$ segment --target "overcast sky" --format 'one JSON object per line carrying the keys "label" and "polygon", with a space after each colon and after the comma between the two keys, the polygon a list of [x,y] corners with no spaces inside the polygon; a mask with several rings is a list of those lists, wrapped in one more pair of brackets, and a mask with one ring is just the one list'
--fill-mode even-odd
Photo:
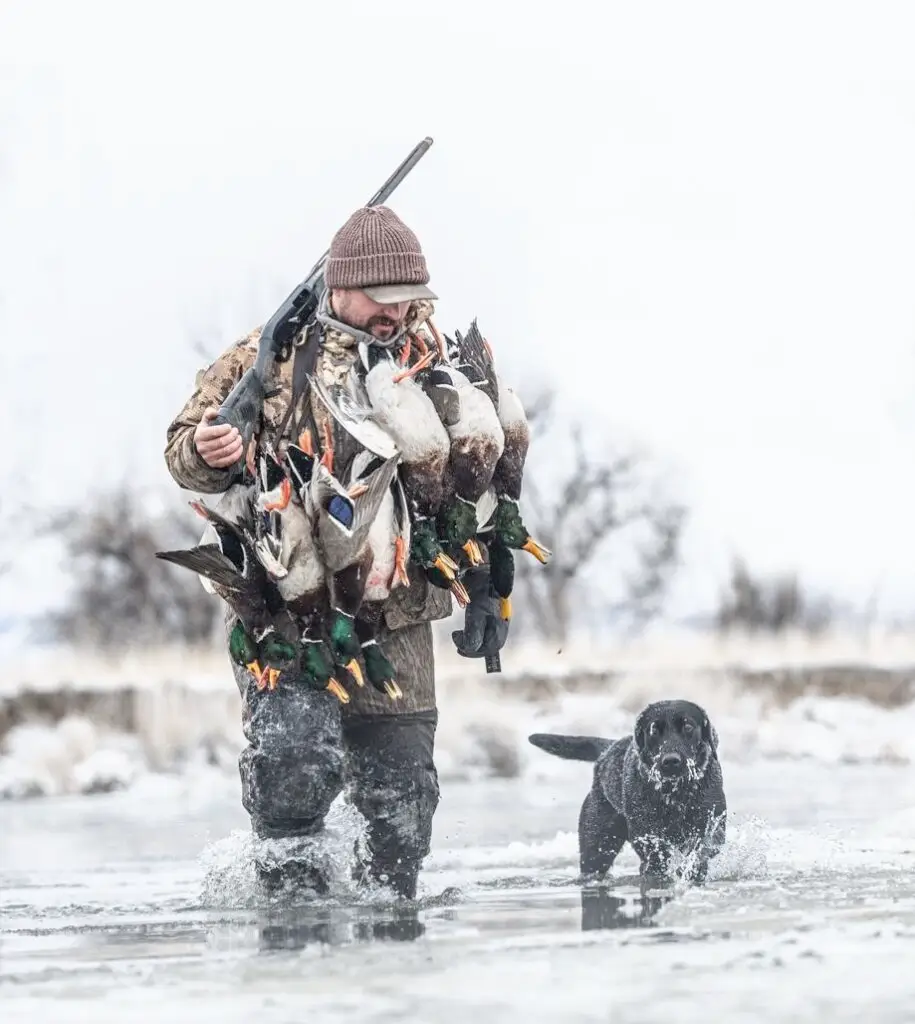
{"label": "overcast sky", "polygon": [[[37,499],[129,474],[146,486],[169,486],[161,455],[166,425],[190,392],[202,344],[211,356],[268,315],[327,245],[331,234],[426,133],[436,142],[391,203],[421,237],[440,301],[437,322],[451,330],[477,314],[506,374],[524,385],[547,377],[598,436],[636,438],[676,471],[670,480],[694,510],[676,605],[682,612],[708,603],[733,551],[764,572],[795,568],[817,585],[861,603],[878,587],[885,610],[903,613],[915,603],[915,545],[912,541],[915,368],[915,6],[910,3],[588,3],[571,1],[548,7],[493,2],[269,3],[162,2],[145,5],[3,0],[0,13],[0,417],[9,440],[3,492],[23,486]],[[18,607],[43,587],[35,563],[8,582],[2,605]]]}

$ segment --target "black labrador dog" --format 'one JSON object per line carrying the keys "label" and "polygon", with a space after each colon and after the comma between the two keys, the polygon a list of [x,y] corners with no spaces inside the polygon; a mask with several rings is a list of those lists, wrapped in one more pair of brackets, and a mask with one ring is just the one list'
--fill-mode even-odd
{"label": "black labrador dog", "polygon": [[587,877],[603,877],[610,869],[627,839],[638,856],[642,877],[663,877],[670,873],[674,853],[686,855],[686,877],[701,885],[706,879],[709,861],[720,852],[726,837],[726,804],[721,767],[717,756],[718,736],[705,710],[697,704],[681,699],[651,703],[638,715],[633,735],[615,741],[598,737],[532,734],[528,741],[547,752],[566,759],[595,762],[592,786],[582,805],[578,825],[581,874]]}

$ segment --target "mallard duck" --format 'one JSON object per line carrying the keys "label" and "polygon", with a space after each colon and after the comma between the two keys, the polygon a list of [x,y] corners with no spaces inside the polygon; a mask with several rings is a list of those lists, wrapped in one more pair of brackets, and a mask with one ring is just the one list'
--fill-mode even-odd
{"label": "mallard duck", "polygon": [[[287,607],[301,625],[299,637],[300,653],[300,678],[313,689],[329,689],[343,704],[349,701],[348,693],[334,676],[333,660],[322,637],[322,626],[327,610],[326,571],[315,541],[315,518],[311,492],[311,484],[316,460],[310,436],[305,434],[305,447],[290,443],[285,450],[285,467],[291,487],[291,498],[281,509],[271,510],[271,515],[277,517],[280,544],[276,559],[266,568],[276,574],[276,586]],[[361,676],[355,676],[357,685],[361,683]]]}
{"label": "mallard duck", "polygon": [[395,677],[395,669],[384,653],[378,641],[378,632],[385,603],[393,590],[399,586],[410,587],[410,580],[407,567],[411,536],[411,526],[407,501],[401,481],[396,477],[383,500],[369,532],[368,544],[372,552],[372,561],[367,578],[362,602],[356,615],[354,625],[368,679],[375,689],[385,693],[392,699],[397,699],[403,695]]}
{"label": "mallard duck", "polygon": [[[310,486],[310,496],[316,515],[318,549],[329,580],[331,615],[327,630],[333,655],[358,681],[363,680],[358,658],[361,649],[354,627],[355,616],[362,604],[366,584],[374,559],[369,542],[369,533],[396,473],[400,457],[399,452],[382,461],[373,471],[357,478],[350,478],[350,486],[346,488],[328,467],[333,465],[332,436],[325,439],[325,452],[320,463],[315,464]],[[358,456],[352,462],[357,465]]]}
{"label": "mallard duck", "polygon": [[238,620],[230,634],[229,643],[230,657],[252,674],[259,689],[273,689],[282,670],[295,660],[295,624],[278,591],[255,552],[255,538],[245,526],[229,520],[200,501],[191,501],[190,506],[213,526],[218,543],[201,545],[185,550],[156,552],[156,557],[198,573],[211,581],[215,591],[233,611]]}
{"label": "mallard duck", "polygon": [[455,423],[446,428],[450,439],[449,478],[453,485],[453,493],[443,502],[437,517],[438,534],[446,543],[464,548],[472,564],[480,564],[482,559],[474,538],[479,528],[475,508],[477,502],[490,486],[493,472],[504,448],[503,431],[495,408],[487,395],[475,388],[464,374],[452,367],[443,367],[442,372],[448,376],[456,390],[461,406],[460,414]]}
{"label": "mallard duck", "polygon": [[530,443],[530,428],[522,402],[514,390],[505,385],[496,373],[491,345],[480,334],[474,321],[472,328],[457,350],[456,357],[482,390],[493,399],[503,433],[504,447],[494,468],[491,481],[499,503],[496,528],[504,545],[509,548],[519,548],[529,552],[545,565],[552,553],[532,538],[521,520],[519,504],[521,496],[525,463]]}

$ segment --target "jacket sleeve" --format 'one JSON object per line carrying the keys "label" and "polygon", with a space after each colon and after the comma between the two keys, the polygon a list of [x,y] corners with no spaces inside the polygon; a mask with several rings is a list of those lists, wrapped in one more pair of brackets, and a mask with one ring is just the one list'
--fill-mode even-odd
{"label": "jacket sleeve", "polygon": [[218,407],[253,361],[256,354],[256,345],[249,336],[224,351],[213,364],[198,374],[194,392],[167,429],[167,438],[164,456],[169,472],[178,485],[189,490],[204,493],[217,493],[225,491],[235,479],[235,467],[214,468],[207,465],[195,447],[193,434],[206,409],[211,406]]}

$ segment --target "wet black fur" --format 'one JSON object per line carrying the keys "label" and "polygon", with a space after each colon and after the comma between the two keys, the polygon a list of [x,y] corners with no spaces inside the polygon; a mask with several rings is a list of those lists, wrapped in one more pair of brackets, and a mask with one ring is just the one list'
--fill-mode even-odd
{"label": "wet black fur", "polygon": [[[687,877],[700,885],[707,876],[709,860],[718,854],[726,838],[726,804],[721,767],[717,756],[718,736],[704,708],[689,701],[674,700],[649,704],[639,715],[632,735],[615,741],[601,738],[537,734],[529,736],[530,743],[561,758],[595,762],[592,786],[581,807],[578,830],[581,875],[600,878],[608,872],[627,840],[640,859],[640,874],[655,877],[669,875],[671,855],[677,851],[687,854],[697,851]],[[664,758],[671,774],[663,775],[659,769]],[[687,766],[690,760],[694,766],[691,778]]]}

